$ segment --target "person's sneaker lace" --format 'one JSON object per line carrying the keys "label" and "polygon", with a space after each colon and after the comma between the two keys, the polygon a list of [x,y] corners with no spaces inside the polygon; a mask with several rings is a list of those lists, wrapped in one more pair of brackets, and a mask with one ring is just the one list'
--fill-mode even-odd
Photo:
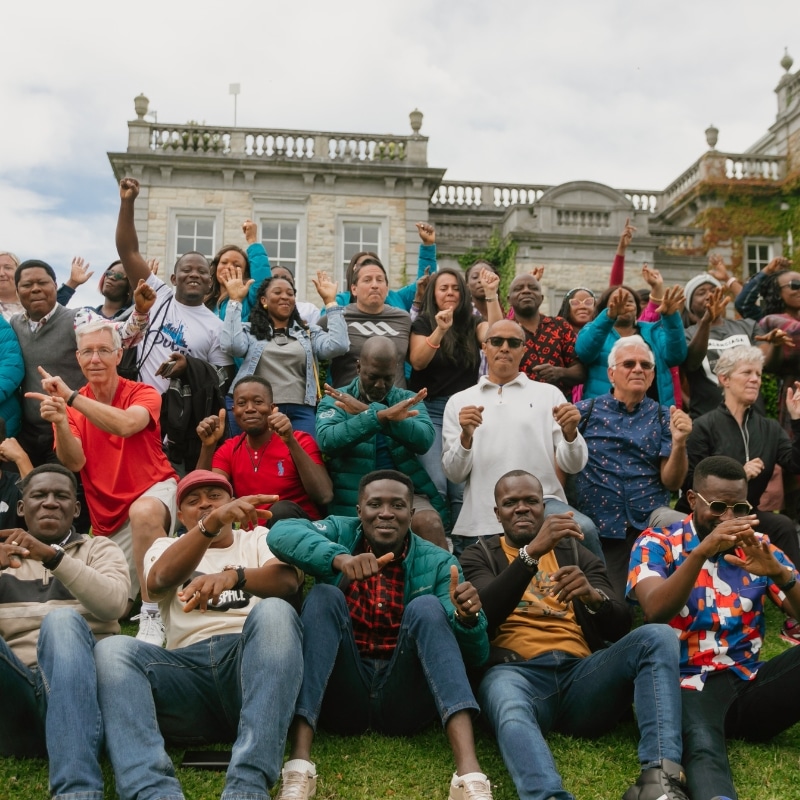
{"label": "person's sneaker lace", "polygon": [[131,621],[139,621],[139,628],[136,639],[161,647],[164,647],[165,637],[165,627],[161,617],[160,613],[153,614],[145,611],[131,618]]}

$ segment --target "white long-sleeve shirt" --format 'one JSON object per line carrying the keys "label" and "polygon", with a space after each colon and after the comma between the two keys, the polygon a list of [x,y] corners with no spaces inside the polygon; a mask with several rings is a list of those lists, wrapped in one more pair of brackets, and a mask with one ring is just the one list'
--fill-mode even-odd
{"label": "white long-sleeve shirt", "polygon": [[[553,416],[552,408],[568,401],[558,389],[548,384],[532,381],[522,372],[511,381],[503,385],[494,384],[485,376],[481,377],[477,385],[452,396],[446,406],[443,422],[443,470],[452,482],[466,481],[462,508],[453,531],[454,536],[480,536],[502,533],[502,528],[494,513],[494,487],[501,476],[510,470],[524,469],[540,479],[545,497],[550,496],[567,501],[556,471],[556,463],[566,473],[578,473],[588,462],[587,444],[579,433],[573,442],[567,442]],[[460,445],[461,427],[458,420],[460,410],[466,406],[483,406],[482,423],[475,431],[471,448],[467,450]]]}

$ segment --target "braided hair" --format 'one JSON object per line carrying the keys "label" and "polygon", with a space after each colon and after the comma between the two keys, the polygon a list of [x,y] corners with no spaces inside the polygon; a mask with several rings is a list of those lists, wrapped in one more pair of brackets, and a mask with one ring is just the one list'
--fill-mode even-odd
{"label": "braided hair", "polygon": [[[271,284],[275,281],[283,281],[289,284],[294,292],[295,288],[293,284],[285,278],[273,276],[264,280],[258,290],[256,301],[250,313],[250,334],[258,340],[272,340],[275,328],[267,309],[262,305],[262,301],[265,297]],[[295,304],[286,327],[291,328],[296,324],[308,333],[309,329],[308,325],[300,315]]]}
{"label": "braided hair", "polygon": [[779,284],[779,277],[791,271],[787,269],[782,269],[770,275],[764,280],[759,288],[759,294],[762,299],[761,310],[761,315],[766,316],[784,313],[786,309],[782,296],[782,289]]}

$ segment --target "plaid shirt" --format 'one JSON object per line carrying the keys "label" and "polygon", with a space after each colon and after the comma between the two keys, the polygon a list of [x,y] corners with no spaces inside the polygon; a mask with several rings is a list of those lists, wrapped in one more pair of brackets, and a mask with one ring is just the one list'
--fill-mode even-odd
{"label": "plaid shirt", "polygon": [[[408,552],[409,540],[407,535],[401,554],[388,564],[376,575],[361,581],[353,581],[343,588],[352,623],[355,642],[362,657],[389,660],[396,648],[404,607],[404,574],[403,563]],[[354,555],[373,551],[363,537]]]}

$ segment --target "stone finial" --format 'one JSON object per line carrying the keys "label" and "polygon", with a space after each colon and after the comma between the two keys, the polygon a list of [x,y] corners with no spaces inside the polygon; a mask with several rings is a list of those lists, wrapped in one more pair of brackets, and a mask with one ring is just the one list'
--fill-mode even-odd
{"label": "stone finial", "polygon": [[705,131],[706,140],[708,145],[711,150],[715,150],[718,139],[719,130],[712,123]]}
{"label": "stone finial", "polygon": [[134,99],[135,112],[138,120],[142,120],[148,112],[149,104],[149,100],[142,92],[136,97]]}
{"label": "stone finial", "polygon": [[409,115],[410,124],[414,136],[418,136],[420,131],[423,119],[423,113],[415,108]]}
{"label": "stone finial", "polygon": [[784,56],[781,58],[780,64],[784,69],[788,73],[793,65],[793,61],[792,57],[788,53],[788,48],[785,48]]}

